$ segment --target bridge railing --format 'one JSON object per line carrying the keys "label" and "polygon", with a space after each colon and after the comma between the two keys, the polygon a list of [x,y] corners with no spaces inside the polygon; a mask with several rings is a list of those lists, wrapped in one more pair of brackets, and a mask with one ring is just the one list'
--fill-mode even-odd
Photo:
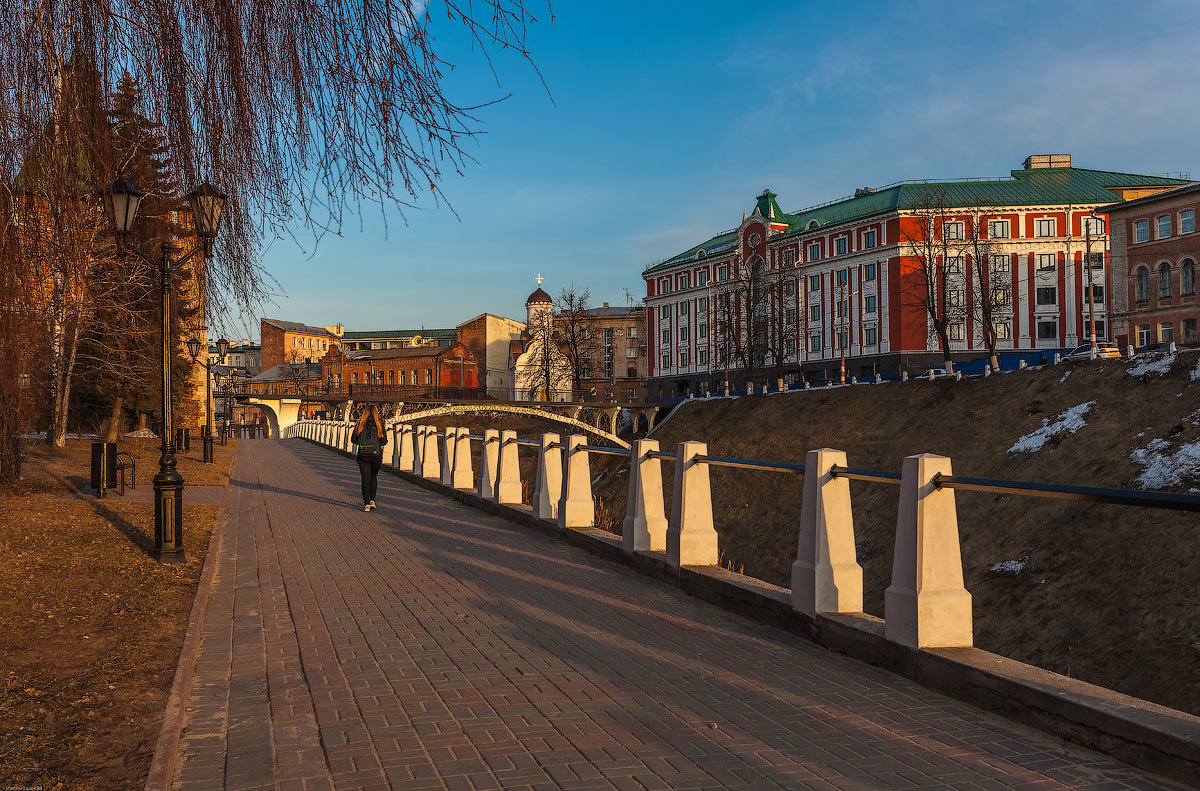
{"label": "bridge railing", "polygon": [[537,403],[588,404],[622,406],[620,402],[604,400],[594,389],[558,389],[554,390],[470,387],[435,385],[405,385],[374,383],[354,383],[333,385],[323,381],[300,381],[246,382],[233,387],[231,392],[234,397],[275,397],[320,400],[347,400],[393,402],[408,401],[427,401]]}
{"label": "bridge railing", "polygon": [[[906,457],[899,472],[848,466],[845,452],[826,448],[807,452],[804,464],[711,455],[703,442],[681,441],[674,452],[662,451],[655,439],[639,439],[630,449],[589,444],[585,436],[545,433],[535,440],[519,438],[514,431],[489,429],[474,435],[464,428],[395,424],[392,463],[397,470],[476,492],[482,499],[522,507],[523,494],[518,452],[522,447],[538,454],[531,508],[535,517],[556,522],[560,528],[592,528],[595,520],[589,456],[604,455],[629,458],[627,507],[622,526],[623,551],[661,553],[669,567],[716,566],[721,553],[714,525],[709,469],[719,467],[802,476],[799,540],[791,578],[792,608],[813,617],[821,613],[861,613],[863,608],[863,571],[857,559],[849,483],[855,481],[899,487],[892,580],[884,595],[885,639],[911,647],[970,647],[973,643],[971,596],[964,586],[955,490],[1114,504],[1120,506],[1200,512],[1200,496],[953,475],[949,457],[926,453]],[[294,434],[349,452],[349,424],[327,421],[302,421]],[[665,510],[663,461],[675,465],[670,513]],[[473,474],[476,452],[480,474]]]}

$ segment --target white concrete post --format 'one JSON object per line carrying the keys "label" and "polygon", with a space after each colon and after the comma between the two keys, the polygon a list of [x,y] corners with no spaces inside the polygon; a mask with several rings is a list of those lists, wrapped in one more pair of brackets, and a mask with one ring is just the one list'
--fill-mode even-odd
{"label": "white concrete post", "polygon": [[850,384],[852,385],[856,385],[857,383],[857,378],[853,375],[850,380]]}
{"label": "white concrete post", "polygon": [[559,526],[563,528],[579,528],[592,527],[595,520],[595,508],[592,493],[589,458],[587,451],[583,449],[587,444],[587,438],[582,435],[571,435],[567,437],[565,455],[565,473],[563,481],[562,495],[558,511]]}
{"label": "white concrete post", "polygon": [[908,381],[909,376],[907,370],[902,370],[901,373],[901,381],[905,382]]}
{"label": "white concrete post", "polygon": [[1053,363],[1055,366],[1059,365],[1061,361],[1060,354],[1057,352],[1055,352],[1053,358]]}
{"label": "white concrete post", "polygon": [[954,377],[955,376],[955,381],[961,381],[963,377],[961,371],[955,371]]}
{"label": "white concrete post", "polygon": [[1021,369],[1025,369],[1027,366],[1026,360],[1022,359],[1020,360],[1019,361],[1018,368]]}
{"label": "white concrete post", "polygon": [[622,538],[624,553],[631,554],[637,551],[664,551],[666,544],[667,521],[665,515],[661,466],[661,459],[648,457],[649,452],[660,450],[657,440],[642,439],[635,441],[632,449],[626,514],[623,521]]}
{"label": "white concrete post", "polygon": [[472,461],[472,452],[469,428],[461,427],[457,431],[455,439],[455,451],[451,485],[456,489],[463,489],[468,490],[474,488],[474,477]]}
{"label": "white concrete post", "polygon": [[841,451],[824,448],[806,453],[799,541],[796,559],[792,567],[792,605],[795,610],[813,616],[821,612],[861,612],[863,608],[863,571],[856,558],[849,479],[832,477],[829,469],[834,466],[846,466],[846,454]]}
{"label": "white concrete post", "polygon": [[937,473],[952,475],[951,459],[933,454],[907,456],[904,461],[897,523],[892,582],[885,592],[885,636],[888,640],[914,648],[970,647],[973,643],[971,595],[964,588],[954,492],[950,488],[937,489],[931,481]]}
{"label": "white concrete post", "polygon": [[1126,356],[1131,359],[1134,355],[1134,348],[1132,344],[1127,344]]}
{"label": "white concrete post", "polygon": [[400,423],[397,427],[397,434],[396,438],[398,459],[396,463],[397,469],[407,472],[412,472],[414,460],[413,437],[414,431],[410,423]]}
{"label": "white concrete post", "polygon": [[719,557],[718,538],[713,525],[711,494],[708,463],[693,460],[695,456],[707,454],[707,445],[701,442],[685,441],[677,445],[674,493],[671,512],[666,535],[666,560],[673,567],[700,565],[704,566],[717,565]]}
{"label": "white concrete post", "polygon": [[497,467],[496,502],[502,504],[522,504],[522,487],[520,473],[517,439],[515,431],[509,430],[500,431],[499,455]]}
{"label": "white concrete post", "polygon": [[321,444],[327,446],[330,444],[330,432],[331,426],[327,421],[323,421],[321,426],[320,439]]}
{"label": "white concrete post", "polygon": [[541,519],[554,520],[557,516],[562,487],[562,451],[559,434],[543,433],[540,440],[535,488],[532,496],[534,517]]}
{"label": "white concrete post", "polygon": [[985,363],[983,370],[983,374],[985,378],[991,375],[991,368],[990,363]]}
{"label": "white concrete post", "polygon": [[481,450],[480,473],[478,480],[478,494],[482,499],[491,501],[496,499],[496,484],[498,476],[499,446],[499,432],[494,429],[486,429],[483,434],[484,439]]}
{"label": "white concrete post", "polygon": [[1175,342],[1171,341],[1169,345],[1169,353],[1174,354],[1177,352],[1177,348]]}
{"label": "white concrete post", "polygon": [[928,377],[929,381],[933,382],[935,378],[933,369],[931,368],[929,372],[929,376]]}
{"label": "white concrete post", "polygon": [[441,468],[440,481],[443,485],[448,486],[452,485],[453,473],[454,456],[456,448],[456,437],[458,430],[456,427],[451,427],[447,426],[443,431],[442,442],[442,463]]}
{"label": "white concrete post", "polygon": [[432,426],[424,426],[425,432],[421,463],[421,476],[427,479],[436,480],[440,478],[441,472],[439,458],[438,438],[436,428]]}
{"label": "white concrete post", "polygon": [[395,470],[400,470],[400,445],[399,441],[400,435],[400,424],[395,423],[387,430],[390,434],[391,460],[391,465]]}

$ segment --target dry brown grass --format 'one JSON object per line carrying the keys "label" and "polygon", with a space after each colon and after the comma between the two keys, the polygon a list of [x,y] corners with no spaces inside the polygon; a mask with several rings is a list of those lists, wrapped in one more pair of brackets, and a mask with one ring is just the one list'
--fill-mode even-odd
{"label": "dry brown grass", "polygon": [[[1200,383],[1189,380],[1197,355],[1182,355],[1169,375],[1148,382],[1129,376],[1121,360],[1070,365],[1071,376],[1059,383],[1068,366],[953,382],[909,382],[688,404],[654,435],[667,451],[683,439],[706,441],[712,454],[802,463],[805,450],[829,446],[847,451],[850,465],[899,471],[904,455],[929,451],[951,456],[957,474],[1130,488],[1140,471],[1129,454],[1155,437],[1170,437],[1174,447],[1200,438],[1200,428],[1183,419],[1200,408]],[[976,644],[987,650],[1191,712],[1200,714],[1200,685],[1179,681],[1200,678],[1200,534],[1195,514],[962,492],[957,497],[966,583],[974,598]],[[712,471],[715,519],[725,557],[748,574],[787,587],[796,548],[802,477],[717,468]],[[859,559],[864,568],[866,611],[883,616],[882,595],[890,580],[898,489],[855,481],[852,485]],[[1086,427],[1032,454],[1007,454],[1012,442],[1066,409],[1096,399]],[[597,491],[614,512],[623,513],[628,476],[609,463]],[[1010,577],[989,571],[991,564],[1028,555],[1028,572]],[[673,468],[664,463],[664,482],[669,501]]]}
{"label": "dry brown grass", "polygon": [[[144,784],[164,705],[173,677],[210,534],[219,512],[216,506],[187,505],[185,492],[184,533],[187,563],[165,566],[153,559],[153,505],[125,502],[118,498],[59,499],[71,488],[87,487],[91,443],[72,440],[60,453],[39,444],[31,448],[19,487],[0,498],[0,772],[6,782],[49,789],[125,789]],[[214,465],[201,465],[197,449],[180,460],[180,469],[188,483],[227,483],[231,456],[217,456]],[[119,442],[137,457],[139,489],[157,472],[158,446],[152,439]]]}

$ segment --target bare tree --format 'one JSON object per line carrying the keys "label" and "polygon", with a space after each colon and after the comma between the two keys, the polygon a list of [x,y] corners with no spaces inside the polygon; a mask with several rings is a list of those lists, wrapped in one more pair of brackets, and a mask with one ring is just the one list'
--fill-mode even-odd
{"label": "bare tree", "polygon": [[[174,182],[188,187],[209,180],[229,195],[221,241],[198,279],[208,320],[218,320],[234,309],[253,310],[267,278],[257,264],[261,241],[303,226],[317,239],[341,226],[347,211],[390,205],[403,211],[425,194],[442,203],[441,182],[463,170],[471,158],[464,147],[480,130],[479,108],[454,103],[444,89],[445,74],[454,67],[435,51],[435,37],[458,27],[494,75],[493,53],[506,52],[529,62],[524,38],[535,19],[520,0],[446,1],[436,16],[419,0],[364,0],[351,4],[306,0],[115,0],[98,4],[13,0],[0,5],[0,86],[6,98],[0,126],[0,347],[12,349],[36,332],[47,338],[51,411],[64,415],[79,341],[92,315],[88,288],[92,269],[113,247],[97,194],[121,169],[103,122],[105,99],[125,72],[146,92],[146,116],[163,127]],[[17,475],[16,422],[4,419],[0,425],[0,479]],[[25,367],[0,364],[0,393],[18,393]]]}
{"label": "bare tree", "polygon": [[965,246],[972,276],[970,292],[970,313],[987,350],[992,370],[999,370],[997,347],[999,339],[998,326],[1002,319],[1010,319],[1012,306],[1012,283],[1010,271],[1010,255],[1004,250],[1002,242],[993,237],[992,219],[995,215],[995,207],[990,207],[983,201],[974,201],[972,206],[956,210],[964,223]]}
{"label": "bare tree", "polygon": [[950,332],[953,325],[962,324],[967,314],[965,295],[963,257],[968,245],[960,209],[948,206],[945,189],[927,188],[920,195],[917,208],[910,210],[900,221],[901,246],[914,265],[911,279],[905,288],[904,299],[912,306],[919,308],[925,317],[930,338],[936,338],[943,357],[946,373],[953,374],[953,365]]}
{"label": "bare tree", "polygon": [[576,387],[580,387],[585,380],[594,378],[595,358],[600,349],[597,326],[590,304],[590,291],[586,288],[581,290],[573,283],[561,291],[557,304],[557,314],[554,320],[556,339],[568,361]]}
{"label": "bare tree", "polygon": [[518,390],[532,400],[550,401],[572,390],[573,382],[572,367],[556,336],[553,310],[548,308],[534,313],[531,322],[526,325],[526,331],[530,336],[527,348],[533,351],[532,363],[519,373],[519,380],[515,383]]}
{"label": "bare tree", "polygon": [[766,272],[763,279],[769,308],[770,321],[769,344],[768,352],[774,367],[777,386],[781,391],[784,387],[784,367],[788,360],[797,357],[798,340],[797,335],[797,268],[793,264],[780,266]]}
{"label": "bare tree", "polygon": [[716,282],[712,290],[716,303],[715,314],[719,362],[724,368],[728,383],[730,368],[740,368],[744,374],[747,387],[752,387],[757,374],[764,366],[770,343],[770,298],[772,278],[761,258],[756,257],[748,262],[731,264],[728,280]]}

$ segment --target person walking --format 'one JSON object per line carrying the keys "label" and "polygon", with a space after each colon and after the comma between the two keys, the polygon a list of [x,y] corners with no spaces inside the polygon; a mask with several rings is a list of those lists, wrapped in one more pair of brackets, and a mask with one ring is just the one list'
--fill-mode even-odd
{"label": "person walking", "polygon": [[355,445],[357,462],[360,472],[362,485],[363,511],[368,512],[376,508],[375,500],[378,474],[382,465],[383,447],[388,442],[383,427],[383,423],[376,406],[372,405],[360,413],[350,440]]}

